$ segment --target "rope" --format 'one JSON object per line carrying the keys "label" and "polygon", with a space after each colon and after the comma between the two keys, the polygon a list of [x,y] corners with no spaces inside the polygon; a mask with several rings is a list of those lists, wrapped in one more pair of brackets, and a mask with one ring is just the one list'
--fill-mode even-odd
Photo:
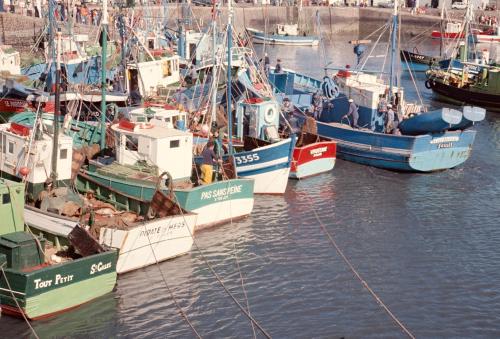
{"label": "rope", "polygon": [[[147,236],[148,242],[155,261],[156,266],[161,275],[163,281],[166,287],[168,292],[179,312],[184,319],[187,323],[197,338],[201,339],[202,338],[191,322],[182,308],[179,304],[172,291],[168,283],[160,266],[150,239],[149,232],[147,232],[146,224],[143,224],[143,227]],[[189,230],[185,219],[184,217],[185,224],[188,230]]]}
{"label": "rope", "polygon": [[352,272],[358,279],[361,283],[369,292],[374,298],[377,302],[401,329],[410,339],[415,339],[415,337],[404,325],[390,310],[375,292],[371,288],[365,280],[361,276],[353,266],[349,260],[345,255],[320,219],[314,207],[312,210],[316,218],[319,223],[321,228],[329,240],[343,260]]}
{"label": "rope", "polygon": [[[226,293],[232,300],[237,306],[240,310],[261,332],[266,338],[272,338],[271,336],[254,318],[241,304],[228,289],[219,275],[215,271],[211,264],[210,264],[200,248],[192,233],[188,227],[188,230],[193,240],[193,244],[200,255],[202,259],[223,289]],[[181,212],[181,215],[185,218],[182,208],[176,198],[176,202]]]}
{"label": "rope", "polygon": [[24,312],[18,302],[16,297],[15,297],[7,277],[5,271],[4,272],[4,267],[6,263],[3,263],[0,267],[0,269],[2,272],[4,278],[8,287],[9,291],[21,314],[31,331],[35,338],[38,339],[40,338],[37,334],[33,327],[31,325]]}

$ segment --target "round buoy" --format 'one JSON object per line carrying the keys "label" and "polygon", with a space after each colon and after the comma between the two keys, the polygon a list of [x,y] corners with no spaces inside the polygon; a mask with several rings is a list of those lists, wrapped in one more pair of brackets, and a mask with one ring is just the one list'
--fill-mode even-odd
{"label": "round buoy", "polygon": [[28,176],[28,175],[30,172],[29,168],[28,168],[24,166],[20,168],[19,173],[24,177]]}

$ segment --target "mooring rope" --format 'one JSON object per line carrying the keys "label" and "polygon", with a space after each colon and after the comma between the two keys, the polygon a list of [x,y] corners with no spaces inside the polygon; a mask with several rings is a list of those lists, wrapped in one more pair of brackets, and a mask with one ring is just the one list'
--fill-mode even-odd
{"label": "mooring rope", "polygon": [[27,318],[23,310],[19,304],[16,297],[15,297],[3,267],[4,267],[6,263],[3,263],[0,267],[1,270],[4,278],[8,287],[10,293],[12,297],[22,316],[26,322],[36,339],[40,339],[40,337],[39,337]]}
{"label": "mooring rope", "polygon": [[[221,278],[214,269],[212,265],[208,261],[203,252],[199,246],[192,232],[187,228],[193,240],[193,243],[200,256],[209,269],[226,293],[232,300],[246,317],[257,327],[266,338],[272,338],[271,336],[243,306],[234,296],[229,290],[226,286]],[[177,199],[175,201],[180,210],[184,220],[186,220],[182,208],[179,203]]]}
{"label": "mooring rope", "polygon": [[381,299],[361,276],[354,267],[349,260],[342,251],[319,217],[314,207],[312,210],[323,231],[328,238],[330,242],[334,247],[343,260],[353,273],[374,298],[377,302],[409,338],[415,339],[415,337],[404,325],[390,310]]}
{"label": "mooring rope", "polygon": [[[168,292],[179,312],[184,319],[187,323],[197,338],[201,339],[201,336],[195,328],[178,302],[173,293],[168,283],[160,266],[150,239],[149,233],[146,227],[146,224],[143,224],[143,227],[147,236],[148,242],[155,261],[156,266],[161,275],[163,281],[166,287]],[[184,221],[188,231],[189,229],[188,225],[184,217]]]}

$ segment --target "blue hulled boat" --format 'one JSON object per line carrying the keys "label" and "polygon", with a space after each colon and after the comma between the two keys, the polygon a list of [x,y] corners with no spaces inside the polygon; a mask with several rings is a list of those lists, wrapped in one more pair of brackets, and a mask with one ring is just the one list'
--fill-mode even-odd
{"label": "blue hulled boat", "polygon": [[[397,34],[393,34],[390,80],[387,85],[374,75],[361,72],[353,72],[348,69],[339,70],[333,78],[325,76],[319,86],[319,81],[293,72],[269,76],[280,98],[288,97],[300,110],[314,109],[314,105],[321,108],[316,121],[318,135],[337,141],[337,156],[342,159],[362,164],[399,171],[430,172],[456,167],[466,161],[470,155],[476,132],[468,128],[476,122],[484,119],[484,109],[467,107],[462,111],[445,108],[429,111],[423,106],[405,102],[403,88],[394,86],[396,39]],[[357,126],[353,127],[352,116],[347,117],[351,105],[349,98],[355,103],[359,114]],[[390,103],[395,108],[395,123],[388,123],[388,107]],[[397,5],[396,3],[393,18],[393,32],[397,32]]]}

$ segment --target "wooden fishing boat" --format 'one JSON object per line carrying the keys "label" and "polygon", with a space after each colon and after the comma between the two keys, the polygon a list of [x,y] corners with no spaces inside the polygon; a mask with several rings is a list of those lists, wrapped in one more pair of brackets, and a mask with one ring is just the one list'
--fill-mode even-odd
{"label": "wooden fishing boat", "polygon": [[[0,278],[0,302],[3,313],[16,316],[23,315],[32,320],[44,318],[64,312],[111,292],[115,285],[117,276],[116,269],[117,251],[107,249],[93,242],[92,238],[81,228],[77,227],[72,229],[70,238],[74,239],[73,244],[77,246],[77,253],[58,251],[51,247],[43,237],[37,237],[28,232],[24,231],[23,209],[24,205],[24,184],[2,179],[0,183],[0,191],[3,197],[3,203],[0,209],[0,213],[3,221],[0,227],[0,265],[2,265],[2,274]],[[85,239],[85,246],[81,243]]]}
{"label": "wooden fishing boat", "polygon": [[[77,188],[84,192],[90,189],[99,193],[99,197],[112,204],[118,204],[125,199],[122,207],[134,205],[130,200],[150,201],[155,191],[158,175],[168,170],[172,177],[172,189],[163,186],[162,190],[166,193],[173,191],[178,202],[184,210],[198,214],[195,230],[228,222],[249,215],[253,207],[254,181],[236,178],[232,159],[220,168],[225,179],[202,185],[198,185],[199,172],[192,168],[193,154],[193,135],[189,132],[165,127],[155,120],[148,123],[135,123],[123,120],[119,123],[111,126],[114,136],[115,157],[99,158],[90,161],[90,165],[82,168],[77,178]],[[143,215],[147,210],[143,208],[137,211]],[[195,180],[190,179],[193,175]]]}
{"label": "wooden fishing boat", "polygon": [[[91,226],[91,230],[100,244],[119,249],[117,272],[122,273],[181,255],[189,251],[193,242],[192,236],[198,215],[179,210],[172,197],[162,196],[153,184],[153,191],[148,201],[142,200],[127,204],[128,213],[115,209],[122,203],[126,205],[110,188],[105,192],[97,186],[91,195],[115,200],[113,205],[88,196],[84,199],[74,194],[67,188],[72,182],[84,157],[84,151],[73,150],[71,137],[60,134],[58,145],[58,188],[51,192],[50,196],[38,202],[39,207],[25,206],[25,222],[36,232],[40,231],[57,246],[68,244],[68,235],[75,226],[83,220]],[[51,143],[53,139],[41,132],[33,133],[32,128],[14,123],[0,125],[0,138],[10,145],[6,152],[0,152],[0,174],[16,180],[26,179],[29,188],[28,199],[36,203],[41,192],[46,191],[47,173],[46,169],[51,167],[52,151]],[[39,124],[34,124],[39,130],[48,130],[52,126],[47,124],[41,128]],[[11,165],[16,158],[21,165],[16,168]],[[25,155],[25,148],[31,148],[33,153]],[[24,172],[23,167],[28,169],[29,175],[23,176]],[[34,134],[38,134],[38,140],[31,139]],[[94,216],[91,222],[90,209]],[[89,192],[88,185],[83,191]],[[54,120],[48,120],[48,124],[52,124]]]}

